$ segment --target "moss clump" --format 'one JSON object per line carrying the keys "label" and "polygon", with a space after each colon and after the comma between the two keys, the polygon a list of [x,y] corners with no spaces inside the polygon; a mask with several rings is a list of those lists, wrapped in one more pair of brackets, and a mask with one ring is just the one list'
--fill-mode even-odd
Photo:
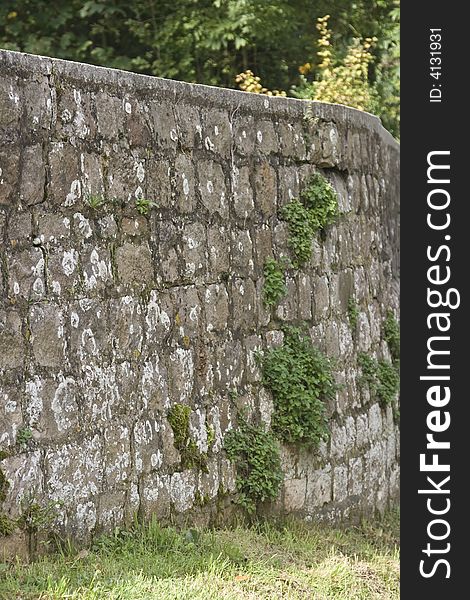
{"label": "moss clump", "polygon": [[175,446],[180,453],[181,457],[181,467],[184,469],[196,468],[207,473],[207,455],[200,452],[195,442],[190,435],[189,424],[191,411],[190,407],[182,404],[176,404],[170,410],[168,414],[168,420],[173,431]]}
{"label": "moss clump", "polygon": [[206,422],[206,423],[207,445],[209,449],[213,444],[215,441],[215,431],[214,427],[210,425]]}

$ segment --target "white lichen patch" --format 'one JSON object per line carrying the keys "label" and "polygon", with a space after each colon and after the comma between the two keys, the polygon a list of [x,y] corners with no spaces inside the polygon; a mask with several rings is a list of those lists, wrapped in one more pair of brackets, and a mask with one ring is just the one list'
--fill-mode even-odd
{"label": "white lichen patch", "polygon": [[2,467],[2,471],[8,484],[6,491],[5,505],[10,507],[10,516],[14,518],[18,516],[23,510],[22,505],[25,497],[39,497],[42,492],[43,481],[42,462],[41,450],[36,450],[32,452],[19,454],[3,462]]}
{"label": "white lichen patch", "polygon": [[183,472],[176,472],[171,476],[170,491],[170,497],[177,512],[183,512],[191,508],[194,502],[196,489],[196,481],[195,474],[191,471],[185,471]]}
{"label": "white lichen patch", "polygon": [[67,277],[71,276],[74,272],[78,265],[78,252],[74,249],[68,250],[70,251],[65,250],[63,254],[62,263],[63,271]]}
{"label": "white lichen patch", "polygon": [[88,290],[94,289],[97,285],[98,281],[105,283],[111,278],[111,265],[110,263],[100,259],[98,249],[94,248],[91,253],[90,256],[91,274],[86,271],[84,273],[85,288]]}
{"label": "white lichen patch", "polygon": [[64,377],[61,373],[59,376],[59,385],[55,391],[54,396],[51,402],[51,407],[58,432],[66,432],[77,424],[77,418],[78,408],[75,395],[76,389],[76,385],[75,380],[71,377]]}
{"label": "white lichen patch", "polygon": [[190,434],[192,438],[195,442],[200,452],[207,452],[208,448],[207,438],[206,419],[205,411],[198,408],[192,413],[191,418],[189,425]]}
{"label": "white lichen patch", "polygon": [[141,183],[144,181],[145,177],[145,170],[144,165],[142,161],[136,161],[133,168],[135,172],[137,180]]}
{"label": "white lichen patch", "polygon": [[210,139],[209,137],[206,137],[204,141],[204,145],[207,151],[214,151],[215,147],[213,143]]}
{"label": "white lichen patch", "polygon": [[170,354],[170,361],[175,364],[172,371],[179,374],[179,389],[181,396],[180,401],[183,401],[189,398],[194,384],[194,366],[193,353],[191,349],[177,348]]}
{"label": "white lichen patch", "polygon": [[68,207],[73,206],[76,202],[81,196],[81,184],[80,180],[75,180],[71,182],[70,192],[66,196],[65,203],[64,201],[64,206]]}
{"label": "white lichen patch", "polygon": [[43,411],[43,400],[42,396],[43,384],[42,380],[36,375],[30,380],[26,381],[25,386],[25,400],[26,398],[25,408],[29,426],[36,425],[39,421]]}
{"label": "white lichen patch", "polygon": [[86,438],[79,444],[69,444],[56,448],[49,449],[46,453],[46,461],[48,465],[48,487],[49,495],[52,500],[62,501],[64,508],[77,506],[81,503],[85,502],[102,490],[102,464],[103,460],[102,453],[102,443],[99,434],[90,438]]}
{"label": "white lichen patch", "polygon": [[147,334],[147,338],[151,337],[155,329],[158,325],[162,325],[165,331],[169,331],[171,324],[170,317],[160,306],[157,301],[157,291],[152,290],[147,308],[145,320],[148,327]]}
{"label": "white lichen patch", "polygon": [[74,223],[80,234],[80,235],[86,239],[90,238],[92,235],[92,231],[89,220],[82,215],[81,213],[77,212],[73,216]]}
{"label": "white lichen patch", "polygon": [[181,176],[182,177],[183,187],[183,192],[186,196],[189,195],[190,189],[189,182],[185,174],[183,172]]}
{"label": "white lichen patch", "polygon": [[96,508],[93,502],[90,501],[85,503],[79,503],[76,508],[76,522],[79,528],[80,533],[83,533],[85,531],[89,532],[93,530],[96,524],[97,518],[96,512]]}

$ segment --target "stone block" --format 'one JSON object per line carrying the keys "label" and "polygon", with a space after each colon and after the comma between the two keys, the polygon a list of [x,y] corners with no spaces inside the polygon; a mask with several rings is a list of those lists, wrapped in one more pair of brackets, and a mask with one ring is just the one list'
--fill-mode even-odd
{"label": "stone block", "polygon": [[204,295],[205,326],[207,332],[221,332],[226,331],[229,326],[229,299],[226,287],[222,284],[212,284],[207,287],[203,293]]}
{"label": "stone block", "polygon": [[[3,383],[0,385],[0,448],[7,448],[15,445],[17,432],[22,425],[23,421],[20,391],[17,386],[9,386]],[[0,332],[0,341],[4,335]],[[3,347],[1,350],[3,355]]]}
{"label": "stone block", "polygon": [[179,211],[184,214],[193,212],[196,207],[195,184],[195,171],[193,163],[190,157],[184,154],[180,154],[176,157],[172,182],[173,193],[176,199],[176,205]]}
{"label": "stone block", "polygon": [[255,298],[255,287],[253,281],[249,279],[235,279],[232,288],[231,296],[233,304],[233,325],[235,330],[239,329],[247,331],[256,329]]}
{"label": "stone block", "polygon": [[80,175],[79,159],[79,155],[76,149],[70,144],[66,142],[52,142],[48,160],[49,166],[49,180],[47,188],[47,198],[52,200],[55,205],[67,207],[74,206],[82,197],[82,191]]}
{"label": "stone block", "polygon": [[119,281],[125,286],[137,289],[142,289],[147,286],[151,285],[154,280],[154,275],[152,254],[147,244],[134,245],[127,242],[116,249],[116,264]]}
{"label": "stone block", "polygon": [[0,369],[13,369],[22,367],[25,354],[24,341],[22,335],[22,321],[19,313],[13,310],[1,311],[0,312]]}
{"label": "stone block", "polygon": [[177,132],[178,140],[182,147],[188,149],[198,148],[202,147],[202,129],[200,115],[200,111],[197,107],[184,103],[177,103],[174,107],[175,116],[177,128]]}
{"label": "stone block", "polygon": [[255,146],[256,133],[254,129],[254,118],[250,115],[244,115],[243,117],[239,117],[235,122],[233,126],[233,137],[236,149],[239,154],[243,156],[249,156],[253,154]]}
{"label": "stone block", "polygon": [[203,278],[206,273],[207,268],[206,247],[206,231],[204,225],[200,223],[193,223],[185,226],[182,233],[182,242],[181,246],[182,250],[183,269],[182,274],[185,281],[194,281]]}
{"label": "stone block", "polygon": [[283,485],[284,489],[284,509],[289,512],[295,512],[301,510],[304,506],[306,499],[306,495],[307,481],[305,477],[301,479],[289,479],[285,480]]}
{"label": "stone block", "polygon": [[38,145],[32,145],[24,148],[22,152],[22,162],[19,191],[19,197],[21,202],[29,206],[43,202],[45,198],[45,165],[42,146]]}
{"label": "stone block", "polygon": [[60,374],[56,377],[44,377],[35,375],[26,380],[24,386],[24,399],[25,413],[27,417],[27,425],[32,429],[33,439],[40,442],[44,440],[56,442],[75,434],[80,430],[79,419],[79,401],[76,382],[74,378]]}
{"label": "stone block", "polygon": [[34,359],[37,365],[45,367],[59,367],[63,365],[65,358],[66,345],[64,327],[64,317],[59,306],[47,303],[49,304],[36,304],[31,307],[29,315],[29,323],[31,331],[30,343],[31,343]]}
{"label": "stone block", "polygon": [[12,146],[6,150],[2,149],[0,152],[0,205],[6,205],[8,206],[16,203],[18,199],[18,175],[17,177],[20,159],[20,152],[19,148],[15,146]]}
{"label": "stone block", "polygon": [[205,149],[225,158],[229,158],[230,154],[232,139],[231,125],[226,111],[221,111],[213,109],[204,114],[203,125],[203,144]]}
{"label": "stone block", "polygon": [[322,507],[332,501],[333,488],[332,485],[332,469],[329,464],[324,467],[319,469],[312,469],[308,471],[307,486],[307,506],[310,508]]}
{"label": "stone block", "polygon": [[224,174],[222,168],[219,164],[212,161],[198,161],[197,165],[199,184],[199,192],[201,197],[202,203],[207,210],[211,218],[214,213],[218,213],[223,219],[227,219],[229,214],[229,206]]}
{"label": "stone block", "polygon": [[43,254],[39,248],[33,248],[11,255],[8,260],[9,288],[9,293],[12,298],[22,298],[36,300],[41,299],[45,293],[45,275],[44,271],[45,263]]}
{"label": "stone block", "polygon": [[255,127],[256,131],[256,135],[255,150],[261,154],[267,155],[279,152],[279,140],[274,125],[271,121],[259,121]]}
{"label": "stone block", "polygon": [[248,167],[244,166],[238,169],[234,165],[232,172],[233,207],[236,216],[243,219],[247,219],[252,218],[254,207],[253,192],[250,181],[250,172]]}
{"label": "stone block", "polygon": [[222,275],[226,274],[227,276],[230,268],[230,246],[227,242],[228,231],[225,226],[208,226],[207,231],[207,241],[209,264],[209,280],[213,281]]}
{"label": "stone block", "polygon": [[275,170],[270,165],[267,161],[262,161],[256,165],[254,174],[255,190],[256,207],[264,218],[268,218],[275,213],[277,205],[277,178]]}
{"label": "stone block", "polygon": [[251,235],[249,230],[241,230],[237,228],[232,230],[231,235],[231,246],[232,268],[231,270],[236,277],[244,277],[253,276],[254,272],[253,244]]}

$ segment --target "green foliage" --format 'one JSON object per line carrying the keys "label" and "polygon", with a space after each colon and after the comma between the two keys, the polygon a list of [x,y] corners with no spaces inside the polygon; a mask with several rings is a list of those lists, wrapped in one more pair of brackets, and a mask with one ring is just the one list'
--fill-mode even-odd
{"label": "green foliage", "polygon": [[273,258],[268,258],[264,265],[264,277],[265,279],[263,288],[264,300],[265,305],[269,307],[276,305],[285,294],[286,294],[287,290],[285,283],[285,278],[283,269],[279,263]]}
{"label": "green foliage", "polygon": [[2,470],[0,468],[0,505],[6,498],[6,494],[7,490],[9,487],[9,483],[4,474]]}
{"label": "green foliage", "polygon": [[[379,115],[385,127],[399,138],[400,116],[399,74],[400,58],[399,36],[400,32],[400,16],[399,0],[392,0],[380,3],[388,13],[378,29],[377,24],[370,23],[369,32],[375,31],[379,36],[362,37],[353,27],[355,36],[352,40],[347,36],[333,40],[333,33],[328,27],[329,15],[317,19],[317,28],[319,35],[317,42],[317,51],[318,61],[315,67],[309,62],[300,66],[300,85],[293,85],[292,95],[300,98],[347,105]],[[311,71],[314,75],[313,79],[306,78]]]}
{"label": "green foliage", "polygon": [[31,429],[27,427],[24,427],[17,430],[16,439],[17,444],[21,447],[26,447],[33,436]]}
{"label": "green foliage", "polygon": [[191,409],[188,405],[176,404],[170,410],[167,417],[173,431],[175,448],[180,452],[181,460],[181,467],[184,469],[196,468],[207,473],[207,455],[200,452],[195,441],[191,438],[189,427]]}
{"label": "green foliage", "polygon": [[89,207],[94,210],[98,210],[100,208],[104,205],[106,201],[104,196],[99,194],[90,194],[86,196],[85,200]]}
{"label": "green foliage", "polygon": [[315,173],[309,179],[299,199],[293,199],[281,209],[281,218],[289,224],[289,235],[288,244],[294,255],[294,267],[301,267],[309,260],[311,253],[312,240],[319,230],[323,229],[333,222],[338,214],[338,206],[337,195],[333,187],[324,176],[319,173]]}
{"label": "green foliage", "polygon": [[294,255],[294,266],[299,267],[305,264],[310,259],[312,248],[312,241],[313,233],[309,221],[307,208],[297,199],[292,199],[288,204],[284,206],[281,212],[281,218],[287,222],[289,226],[289,233],[288,244]]}
{"label": "green foliage", "polygon": [[394,364],[393,364],[383,360],[378,361],[377,376],[378,380],[377,393],[378,398],[385,404],[392,404],[398,394],[400,383],[400,377],[398,367]]}
{"label": "green foliage", "polygon": [[158,207],[156,203],[150,200],[143,198],[137,198],[135,201],[136,210],[142,215],[147,215],[150,209],[154,207]]}
{"label": "green foliage", "polygon": [[285,329],[284,341],[282,346],[270,349],[260,358],[264,385],[273,393],[274,411],[272,418],[272,428],[282,441],[309,447],[317,447],[321,440],[327,439],[329,433],[325,411],[325,401],[334,397],[337,388],[333,378],[331,361],[305,337],[298,329],[290,327]]}
{"label": "green foliage", "polygon": [[10,518],[6,515],[0,512],[0,536],[7,536],[12,534],[17,527],[16,521]]}
{"label": "green foliage", "polygon": [[377,360],[362,352],[358,357],[358,363],[362,371],[360,383],[369,387],[371,395],[377,397],[383,405],[388,405],[393,404],[399,390],[400,380],[399,369],[397,364],[393,364],[384,360]]}
{"label": "green foliage", "polygon": [[320,60],[316,70],[316,79],[310,82],[303,76],[301,86],[293,91],[297,97],[325,102],[344,104],[362,110],[370,110],[374,107],[375,97],[374,90],[369,81],[369,66],[374,58],[371,51],[373,44],[377,41],[375,38],[353,39],[348,47],[344,56],[340,58],[335,51],[331,41],[332,33],[328,26],[329,15],[317,19],[317,27],[319,34],[317,54]]}
{"label": "green foliage", "polygon": [[393,361],[399,361],[400,357],[400,329],[399,324],[395,318],[392,310],[388,310],[387,313],[383,328],[384,332],[384,338],[387,342]]}
{"label": "green foliage", "polygon": [[359,314],[359,309],[355,299],[351,296],[348,301],[348,316],[351,328],[354,333],[356,330]]}
{"label": "green foliage", "polygon": [[238,502],[251,514],[255,513],[258,503],[268,500],[274,500],[278,495],[280,486],[283,478],[280,459],[279,446],[273,434],[265,429],[264,425],[251,425],[240,417],[238,429],[229,431],[225,437],[224,446],[230,460],[236,465],[237,473],[236,485],[239,493]]}
{"label": "green foliage", "polygon": [[375,80],[374,85],[376,93],[376,102],[372,112],[379,115],[385,128],[389,130],[396,138],[400,138],[400,7],[399,0],[389,0],[388,5],[388,14],[382,24],[383,30],[379,38],[377,49],[378,60],[375,66],[373,74]]}
{"label": "green foliage", "polygon": [[57,511],[61,504],[59,501],[50,501],[42,505],[37,502],[32,496],[26,496],[21,503],[22,511],[20,516],[17,521],[18,526],[24,529],[31,534],[46,530],[51,527],[57,515]]}
{"label": "green foliage", "polygon": [[215,440],[215,432],[214,427],[206,423],[207,444],[209,450],[213,444]]}

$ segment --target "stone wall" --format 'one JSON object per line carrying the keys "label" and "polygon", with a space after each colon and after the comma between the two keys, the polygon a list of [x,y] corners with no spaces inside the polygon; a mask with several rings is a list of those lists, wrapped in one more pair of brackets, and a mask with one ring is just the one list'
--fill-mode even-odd
{"label": "stone wall", "polygon": [[[328,407],[332,438],[315,453],[282,448],[285,482],[273,510],[335,520],[384,508],[398,494],[398,426],[391,407],[383,407],[358,380],[357,353],[388,357],[382,326],[388,308],[398,311],[398,235],[399,147],[374,116],[344,107],[262,96],[165,80],[80,64],[4,51],[0,53],[0,232],[1,246],[0,311],[0,431],[3,514],[15,517],[22,512],[22,502],[60,500],[55,528],[81,538],[123,522],[136,514],[210,521],[228,515],[235,486],[235,473],[223,450],[224,434],[236,424],[236,405],[246,405],[252,418],[270,422],[273,401],[262,387],[253,352],[281,343],[281,324],[306,321],[313,341],[337,362],[337,377],[342,387]],[[341,216],[313,245],[311,262],[299,272],[289,271],[287,296],[272,315],[262,303],[263,267],[266,257],[289,255],[286,223],[279,219],[279,208],[298,194],[309,174],[318,170],[326,175],[338,193]],[[201,453],[208,452],[207,472],[182,468],[167,415],[174,403],[191,406],[190,432]],[[359,304],[357,335],[353,336],[347,309],[350,296]],[[138,212],[139,198],[155,203],[145,215]]]}

